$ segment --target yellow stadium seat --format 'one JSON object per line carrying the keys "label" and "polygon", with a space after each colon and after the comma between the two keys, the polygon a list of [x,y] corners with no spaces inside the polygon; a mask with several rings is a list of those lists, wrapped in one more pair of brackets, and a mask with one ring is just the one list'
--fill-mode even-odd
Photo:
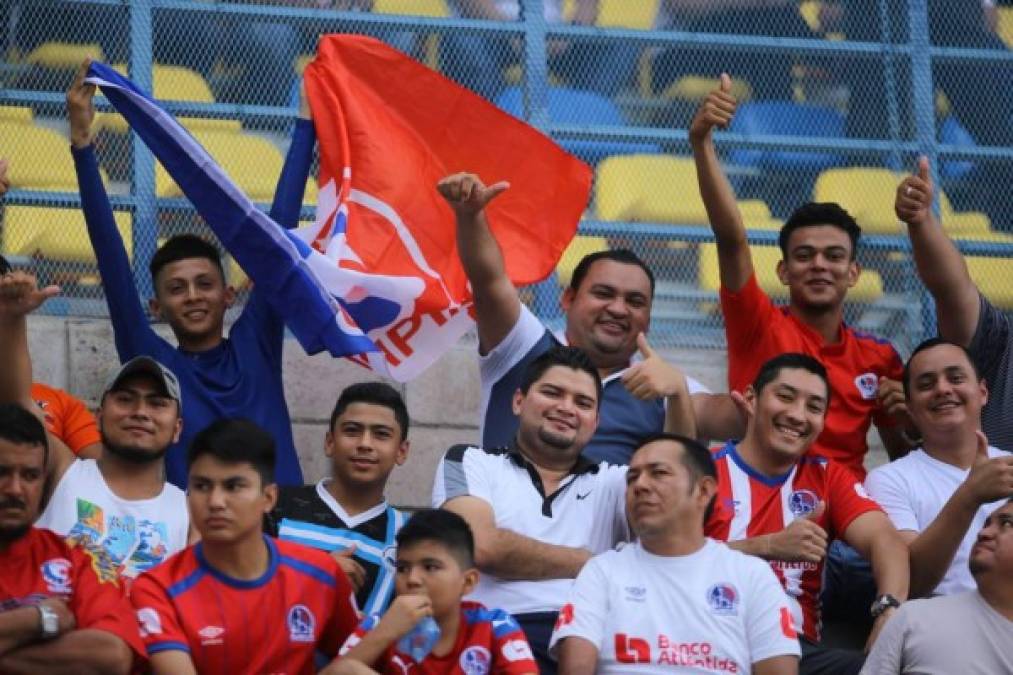
{"label": "yellow stadium seat", "polygon": [[0,119],[0,151],[10,162],[8,174],[12,187],[31,190],[62,191],[78,192],[78,184],[69,148],[69,140],[54,130]]}
{"label": "yellow stadium seat", "polygon": [[374,13],[420,16],[439,18],[451,16],[445,0],[375,0],[373,7]]}
{"label": "yellow stadium seat", "polygon": [[71,43],[51,41],[40,45],[27,54],[24,60],[27,63],[53,69],[77,69],[86,58],[100,61],[104,61],[104,53],[100,45],[96,43]]}
{"label": "yellow stadium seat", "polygon": [[[609,157],[599,163],[595,183],[595,201],[598,215],[602,220],[674,223],[684,225],[709,225],[705,208],[699,193],[694,162],[689,158],[664,155],[626,155]],[[760,200],[744,200],[738,203],[746,227],[766,229],[779,226],[779,221],[774,220],[766,203]]]}
{"label": "yellow stadium seat", "polygon": [[[657,16],[660,0],[600,0],[597,18],[595,24],[601,27],[611,27],[644,30],[653,28]],[[563,8],[563,17],[573,18],[577,6],[575,0],[565,0]]]}
{"label": "yellow stadium seat", "polygon": [[[776,268],[782,257],[780,249],[775,246],[762,245],[751,247],[752,260],[759,284],[770,297],[783,298],[788,297],[788,288],[782,284],[776,273]],[[720,279],[716,244],[707,243],[700,246],[698,277],[699,286],[703,290],[715,292],[720,289]],[[849,301],[871,303],[883,296],[883,283],[880,274],[876,270],[866,269],[861,272],[856,286],[849,290],[848,296]]]}
{"label": "yellow stadium seat", "polygon": [[562,255],[556,269],[560,285],[564,287],[568,287],[575,268],[582,258],[589,254],[610,249],[607,238],[602,236],[596,236],[576,235]]}
{"label": "yellow stadium seat", "polygon": [[[159,64],[154,64],[152,70],[152,85],[154,98],[161,100],[170,100],[206,103],[214,103],[214,98],[208,82],[197,72],[184,67]],[[188,117],[179,120],[187,129],[204,128],[232,131],[241,131],[241,123],[237,120],[210,119]],[[94,129],[96,133],[103,130],[115,133],[125,133],[129,130],[127,123],[118,113],[110,112],[97,114]],[[122,74],[127,75],[126,64],[114,64],[113,68]]]}
{"label": "yellow stadium seat", "polygon": [[[6,207],[4,214],[2,248],[4,252],[12,256],[39,256],[49,259],[94,263],[95,259],[87,232],[84,216],[80,209],[12,205]],[[129,212],[116,211],[114,215],[117,226],[129,256],[132,256],[132,216]]]}
{"label": "yellow stadium seat", "polygon": [[998,23],[997,32],[1001,38],[1009,48],[1013,49],[1013,7],[1010,6],[998,7]]}
{"label": "yellow stadium seat", "polygon": [[950,237],[966,237],[982,235],[989,235],[991,231],[991,222],[988,216],[982,212],[956,212],[946,194],[940,191],[939,197],[940,201],[940,216],[943,228]]}
{"label": "yellow stadium seat", "polygon": [[[668,99],[679,99],[689,101],[698,101],[703,99],[718,86],[717,78],[693,75],[688,75],[677,80],[670,85],[662,92],[661,97]],[[731,92],[739,102],[745,101],[752,98],[752,87],[748,81],[732,77],[732,83]]]}
{"label": "yellow stadium seat", "polygon": [[26,106],[0,106],[0,122],[7,123],[12,122],[22,124],[32,124],[33,118],[33,112],[31,108]]}
{"label": "yellow stadium seat", "polygon": [[[258,136],[195,128],[192,133],[196,139],[249,198],[255,201],[271,202],[284,160],[279,151],[270,141]],[[182,192],[161,165],[156,164],[156,194],[160,197],[182,197]]]}
{"label": "yellow stadium seat", "polygon": [[820,15],[823,3],[818,0],[803,0],[799,5],[799,13],[812,31],[818,33],[822,32],[821,20]]}
{"label": "yellow stadium seat", "polygon": [[824,171],[818,178],[814,186],[813,199],[817,202],[835,202],[839,204],[851,214],[865,233],[874,234],[902,234],[901,225],[894,212],[894,206],[896,187],[904,175],[883,168],[863,167],[855,168],[837,168]]}
{"label": "yellow stadium seat", "polygon": [[1008,311],[1013,310],[1013,285],[1009,281],[1013,276],[1013,260],[1006,258],[979,256],[966,256],[965,259],[970,275],[983,295],[996,306]]}

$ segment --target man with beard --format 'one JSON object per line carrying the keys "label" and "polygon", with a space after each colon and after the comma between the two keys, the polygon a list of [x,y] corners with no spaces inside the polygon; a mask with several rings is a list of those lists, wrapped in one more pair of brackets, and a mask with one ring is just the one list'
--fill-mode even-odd
{"label": "man with beard", "polygon": [[126,673],[143,658],[144,653],[131,608],[118,579],[105,579],[96,571],[90,553],[43,529],[32,527],[42,496],[48,450],[45,426],[30,413],[14,403],[0,405],[0,569],[5,570],[0,585],[0,673]]}
{"label": "man with beard", "polygon": [[475,563],[483,575],[469,598],[488,606],[504,609],[519,620],[543,673],[555,673],[556,665],[547,652],[551,632],[574,579],[590,557],[630,538],[625,512],[625,467],[593,462],[580,454],[597,427],[602,384],[589,357],[578,348],[555,346],[529,363],[511,404],[520,424],[511,446],[493,450],[461,445],[450,448],[437,468],[432,503],[434,508],[445,508],[465,518],[475,535]]}
{"label": "man with beard", "polygon": [[[182,428],[179,384],[174,374],[150,357],[139,356],[126,363],[113,375],[103,393],[98,417],[102,443],[101,459],[77,459],[65,445],[50,434],[51,456],[46,468],[46,506],[37,524],[67,537],[72,541],[90,544],[103,553],[96,568],[110,579],[119,573],[132,578],[186,546],[189,524],[184,493],[164,480],[164,455],[170,444],[177,440]],[[34,405],[30,397],[31,363],[27,340],[26,316],[59,290],[53,286],[39,291],[34,276],[24,272],[15,272],[0,278],[0,401],[17,402],[29,410]]]}
{"label": "man with beard", "polygon": [[765,361],[784,352],[798,352],[817,357],[827,368],[832,392],[824,429],[811,451],[844,464],[860,479],[864,477],[863,459],[868,449],[866,437],[871,423],[875,423],[891,459],[904,454],[914,443],[903,435],[903,423],[908,423],[901,388],[902,361],[890,343],[850,328],[843,320],[844,301],[849,289],[855,286],[861,270],[855,255],[861,229],[848,213],[835,203],[807,203],[796,210],[782,227],[778,240],[783,258],[777,265],[778,280],[789,289],[789,305],[776,307],[757,282],[746,229],[732,188],[722,170],[711,132],[716,127],[726,128],[734,116],[736,104],[728,74],[722,74],[720,84],[703,102],[690,126],[689,135],[697,170],[700,192],[716,239],[721,287],[720,298],[727,331],[729,390],[743,392]]}

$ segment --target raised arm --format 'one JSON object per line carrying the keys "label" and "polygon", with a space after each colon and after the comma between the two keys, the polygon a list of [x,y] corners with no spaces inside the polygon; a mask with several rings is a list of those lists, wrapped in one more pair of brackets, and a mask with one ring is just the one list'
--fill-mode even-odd
{"label": "raised arm", "polygon": [[465,273],[472,287],[479,339],[480,353],[486,354],[497,346],[509,333],[518,320],[520,309],[520,301],[515,288],[507,275],[501,250],[491,232],[485,213],[486,206],[509,187],[509,183],[501,182],[487,187],[475,174],[460,173],[443,178],[436,187],[455,212],[458,251]]}
{"label": "raised arm", "polygon": [[936,305],[938,331],[943,338],[966,347],[970,345],[978,324],[980,305],[978,290],[971,279],[964,258],[944,232],[932,212],[933,186],[928,159],[920,157],[917,174],[905,178],[896,189],[895,209],[897,217],[907,224],[918,275],[932,295]]}
{"label": "raised arm", "polygon": [[475,561],[480,570],[507,580],[537,580],[567,578],[575,578],[592,554],[588,550],[550,544],[496,526],[492,507],[485,501],[476,497],[467,496],[450,499],[442,507],[459,515],[466,520],[475,536]]}
{"label": "raised arm", "polygon": [[91,243],[94,250],[109,310],[119,357],[124,361],[136,355],[153,351],[152,345],[159,340],[150,327],[146,313],[137,292],[129,259],[117,227],[99,169],[93,145],[92,126],[95,112],[93,102],[96,86],[83,82],[91,61],[86,60],[79,69],[67,94],[67,105],[72,153],[78,178],[82,207]]}
{"label": "raised arm", "polygon": [[689,138],[696,166],[700,194],[705,206],[710,223],[716,238],[721,286],[732,292],[740,290],[753,274],[753,267],[745,230],[733,190],[722,169],[712,137],[714,126],[725,127],[730,123],[736,109],[736,100],[731,93],[731,81],[728,75],[722,73],[719,88],[711,92],[702,103],[690,125]]}
{"label": "raised arm", "polygon": [[304,85],[300,83],[300,106],[291,141],[276,189],[270,215],[273,220],[286,229],[292,229],[298,226],[300,213],[312,164],[315,141],[315,131]]}

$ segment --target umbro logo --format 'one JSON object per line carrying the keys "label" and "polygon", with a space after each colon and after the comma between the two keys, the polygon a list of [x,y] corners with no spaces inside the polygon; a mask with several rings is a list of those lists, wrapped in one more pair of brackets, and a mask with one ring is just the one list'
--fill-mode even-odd
{"label": "umbro logo", "polygon": [[587,498],[590,495],[591,491],[589,491],[583,494],[577,493],[576,498],[578,500],[583,500]]}

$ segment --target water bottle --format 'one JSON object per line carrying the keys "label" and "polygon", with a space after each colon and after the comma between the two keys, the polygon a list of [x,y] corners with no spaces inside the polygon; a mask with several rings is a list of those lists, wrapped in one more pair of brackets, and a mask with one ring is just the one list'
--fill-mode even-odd
{"label": "water bottle", "polygon": [[426,616],[419,621],[412,630],[400,639],[397,644],[397,651],[409,655],[415,663],[420,663],[433,649],[441,636],[441,631],[436,621],[430,616]]}

